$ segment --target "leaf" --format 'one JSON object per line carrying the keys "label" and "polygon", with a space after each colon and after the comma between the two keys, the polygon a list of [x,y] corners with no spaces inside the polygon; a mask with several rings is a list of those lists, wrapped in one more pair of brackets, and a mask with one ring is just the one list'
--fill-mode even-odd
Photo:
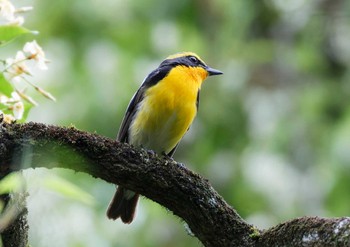
{"label": "leaf", "polygon": [[4,26],[0,26],[0,45],[3,45],[16,38],[24,34],[31,33],[31,31],[25,28],[20,26],[10,25],[6,25]]}
{"label": "leaf", "polygon": [[71,199],[77,200],[86,204],[91,205],[95,204],[95,200],[94,199],[90,194],[79,188],[79,187],[72,183],[60,177],[51,175],[53,176],[46,177],[46,178],[43,182],[44,185],[48,188],[66,197],[73,198]]}
{"label": "leaf", "polygon": [[13,87],[12,86],[5,78],[2,72],[0,75],[0,95],[2,94],[7,96],[10,97],[12,92],[14,91]]}
{"label": "leaf", "polygon": [[0,181],[0,194],[7,194],[14,191],[18,191],[19,189],[23,187],[23,178],[21,174],[15,172],[8,175],[1,180]]}

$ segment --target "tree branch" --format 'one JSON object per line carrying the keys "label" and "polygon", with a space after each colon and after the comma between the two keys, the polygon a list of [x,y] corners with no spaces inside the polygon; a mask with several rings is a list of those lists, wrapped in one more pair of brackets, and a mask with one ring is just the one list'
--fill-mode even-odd
{"label": "tree branch", "polygon": [[[141,194],[166,207],[186,222],[193,233],[205,246],[278,246],[284,245],[293,246],[319,246],[313,243],[325,243],[342,244],[336,246],[347,246],[349,242],[350,218],[331,219],[313,218],[302,218],[281,224],[263,232],[255,228],[243,220],[232,207],[227,204],[223,199],[211,186],[207,180],[189,170],[181,164],[166,157],[160,157],[151,152],[134,148],[127,144],[115,141],[93,134],[80,131],[74,128],[65,128],[35,123],[22,124],[2,125],[0,131],[0,174],[8,173],[15,170],[24,169],[22,159],[31,159],[30,166],[51,168],[56,167],[66,168],[80,172],[84,172],[113,184],[118,184]],[[317,232],[317,236],[313,233]]]}
{"label": "tree branch", "polygon": [[[19,203],[19,205],[10,205],[14,203],[14,202],[11,202],[9,195],[0,195],[0,199],[5,203],[7,210],[3,213],[7,219],[3,220],[6,222],[2,225],[0,221],[0,233],[2,242],[6,244],[3,246],[10,247],[24,247],[28,246],[28,230],[29,228],[27,222],[27,215],[28,211],[24,204],[25,204],[25,195],[22,193],[15,195],[20,198],[15,199],[15,203]],[[2,246],[1,241],[0,242],[0,246]],[[20,208],[22,210],[16,210]],[[4,230],[3,227],[7,227]],[[7,211],[11,211],[10,213]],[[14,219],[11,217],[15,217]]]}

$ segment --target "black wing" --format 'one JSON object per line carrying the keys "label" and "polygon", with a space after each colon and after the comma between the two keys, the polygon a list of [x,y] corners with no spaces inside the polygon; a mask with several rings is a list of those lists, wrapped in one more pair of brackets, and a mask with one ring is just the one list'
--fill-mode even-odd
{"label": "black wing", "polygon": [[129,139],[128,131],[129,133],[129,128],[132,120],[135,114],[137,109],[137,105],[141,102],[144,94],[145,89],[141,86],[132,98],[127,108],[127,110],[122,121],[117,137],[117,140],[123,142],[129,142],[128,137]]}
{"label": "black wing", "polygon": [[145,91],[150,87],[151,87],[156,84],[161,80],[167,75],[171,68],[170,66],[162,66],[151,72],[145,79],[141,86],[132,98],[127,108],[125,115],[123,119],[117,136],[117,140],[123,142],[129,142],[129,131],[130,125],[137,111],[138,106],[141,101],[143,100]]}
{"label": "black wing", "polygon": [[199,108],[200,94],[200,88],[197,93],[196,105],[197,111],[197,113]]}

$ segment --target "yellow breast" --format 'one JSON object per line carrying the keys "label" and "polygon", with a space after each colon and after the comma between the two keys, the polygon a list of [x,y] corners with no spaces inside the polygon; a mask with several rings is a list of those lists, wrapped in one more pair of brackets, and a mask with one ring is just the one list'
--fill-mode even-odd
{"label": "yellow breast", "polygon": [[153,150],[159,153],[169,153],[182,138],[190,126],[196,114],[197,110],[196,106],[197,94],[202,82],[207,76],[206,71],[191,71],[195,68],[180,66],[172,69],[166,77],[155,85],[146,90],[144,98],[140,104],[134,119],[130,127],[130,132],[129,139],[131,144]]}

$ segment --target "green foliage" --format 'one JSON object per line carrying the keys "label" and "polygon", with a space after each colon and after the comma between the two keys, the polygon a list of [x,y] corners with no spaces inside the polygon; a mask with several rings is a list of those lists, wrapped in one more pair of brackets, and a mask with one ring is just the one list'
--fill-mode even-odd
{"label": "green foliage", "polygon": [[23,178],[20,173],[14,173],[16,172],[12,173],[11,173],[2,179],[0,181],[0,194],[7,194],[16,191],[20,191],[18,190],[23,189]]}
{"label": "green foliage", "polygon": [[13,88],[10,83],[6,80],[3,73],[0,73],[0,93],[7,96],[8,97],[10,97],[12,92],[13,92]]}
{"label": "green foliage", "polygon": [[341,170],[340,168],[341,174],[342,175],[337,176],[337,181],[332,189],[326,202],[327,208],[333,213],[329,216],[336,216],[340,217],[349,214],[349,209],[348,205],[350,205],[350,197],[348,196],[350,193],[349,181],[350,173],[349,169],[346,169],[342,168]]}
{"label": "green foliage", "polygon": [[2,45],[6,44],[16,38],[22,35],[30,33],[31,31],[21,26],[11,25],[6,25],[4,26],[0,26],[0,45]]}
{"label": "green foliage", "polygon": [[82,189],[71,182],[58,176],[51,175],[49,176],[44,178],[42,185],[46,188],[56,192],[67,198],[69,198],[73,200],[79,201],[86,204],[90,206],[94,206],[95,202],[94,198],[88,193],[83,190]]}

